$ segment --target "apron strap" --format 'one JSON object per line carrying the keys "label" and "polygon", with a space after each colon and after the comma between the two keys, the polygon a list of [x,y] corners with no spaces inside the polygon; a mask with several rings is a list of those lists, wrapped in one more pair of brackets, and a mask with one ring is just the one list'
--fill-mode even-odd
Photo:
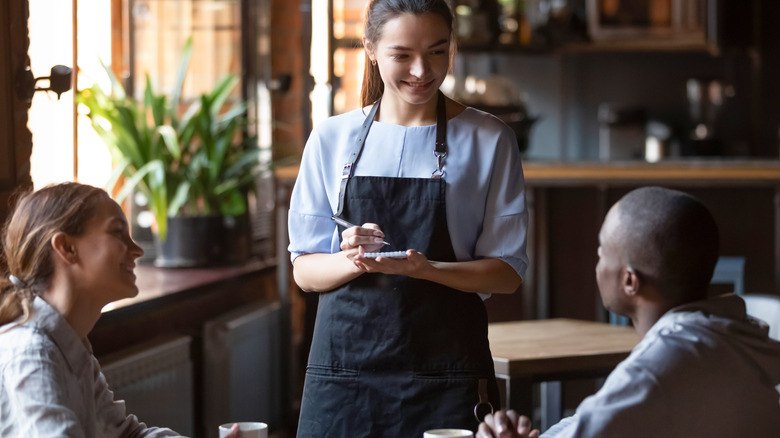
{"label": "apron strap", "polygon": [[[339,201],[337,210],[335,214],[336,217],[341,217],[344,206],[344,200],[347,182],[354,174],[355,165],[362,151],[369,131],[381,101],[381,96],[371,108],[362,125],[360,132],[356,139],[351,153],[347,161],[342,170],[339,194]],[[447,154],[446,133],[447,126],[446,107],[445,95],[439,90],[437,104],[437,128],[435,148],[433,153],[437,160],[437,168],[432,174],[431,178],[441,178],[444,174],[443,166],[444,160]]]}
{"label": "apron strap", "polygon": [[478,381],[478,389],[479,401],[474,408],[474,414],[477,421],[481,423],[486,415],[494,413],[494,409],[489,400],[488,389],[488,379],[484,378],[480,378]]}
{"label": "apron strap", "polygon": [[432,178],[440,178],[444,176],[443,163],[447,153],[446,134],[447,130],[446,103],[444,94],[440,91],[438,92],[437,113],[437,131],[435,147],[433,154],[437,159],[437,168],[431,175]]}
{"label": "apron strap", "polygon": [[335,217],[341,217],[343,212],[345,192],[347,182],[354,174],[354,166],[361,153],[367,136],[379,106],[381,100],[381,96],[372,107],[365,119],[347,162],[343,167],[340,185],[338,208]]}

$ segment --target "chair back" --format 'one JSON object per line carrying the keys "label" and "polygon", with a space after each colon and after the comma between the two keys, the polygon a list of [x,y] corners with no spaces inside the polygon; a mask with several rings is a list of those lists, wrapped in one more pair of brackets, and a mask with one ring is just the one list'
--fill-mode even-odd
{"label": "chair back", "polygon": [[729,284],[733,286],[733,293],[739,295],[743,295],[744,291],[744,277],[745,257],[735,257],[721,256],[717,261],[711,281],[712,284]]}
{"label": "chair back", "polygon": [[747,294],[742,296],[745,302],[747,314],[761,320],[765,321],[769,326],[769,334],[770,338],[780,340],[780,296],[773,295],[753,294]]}

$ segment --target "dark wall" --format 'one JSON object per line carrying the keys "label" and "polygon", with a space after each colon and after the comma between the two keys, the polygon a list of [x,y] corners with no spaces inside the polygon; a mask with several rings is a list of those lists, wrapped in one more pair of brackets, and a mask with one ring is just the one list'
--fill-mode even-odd
{"label": "dark wall", "polygon": [[780,150],[780,28],[780,2],[769,0],[761,1],[760,20],[762,67],[759,79],[761,96],[757,105],[759,113],[761,129],[757,151],[764,155],[777,158]]}

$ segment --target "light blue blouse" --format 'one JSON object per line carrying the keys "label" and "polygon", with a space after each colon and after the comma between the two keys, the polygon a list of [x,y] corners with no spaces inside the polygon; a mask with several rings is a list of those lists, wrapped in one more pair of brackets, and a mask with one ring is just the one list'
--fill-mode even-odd
{"label": "light blue blouse", "polygon": [[[524,180],[519,152],[513,131],[494,116],[468,107],[462,113],[448,121],[447,130],[448,154],[444,163],[448,228],[457,260],[464,261],[485,258],[498,258],[510,264],[522,278],[527,268],[526,235],[528,217],[524,193]],[[337,211],[341,173],[366,115],[360,109],[332,117],[314,129],[304,150],[299,174],[293,190],[288,220],[291,260],[302,254],[315,253],[334,253],[339,251],[339,229],[330,217]],[[429,178],[438,165],[433,154],[436,134],[436,124],[414,128],[374,121],[355,169],[355,176],[372,176]]]}

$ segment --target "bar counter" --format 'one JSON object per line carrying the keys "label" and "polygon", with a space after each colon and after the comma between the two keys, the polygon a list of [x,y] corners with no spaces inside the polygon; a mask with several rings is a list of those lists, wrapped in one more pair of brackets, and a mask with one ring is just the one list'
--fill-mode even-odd
{"label": "bar counter", "polygon": [[672,160],[650,163],[639,161],[599,162],[551,162],[530,160],[523,163],[524,175],[528,185],[568,185],[610,183],[644,184],[659,183],[679,183],[699,185],[721,184],[780,184],[780,160]]}
{"label": "bar counter", "polygon": [[[611,162],[589,161],[543,161],[529,160],[523,161],[523,169],[526,182],[530,185],[559,185],[613,183],[643,184],[657,182],[682,182],[688,184],[704,185],[715,183],[719,185],[725,182],[740,184],[780,184],[780,160],[758,160],[692,159],[690,160],[669,160],[652,163],[641,161],[615,161]],[[275,174],[279,182],[285,186],[289,186],[294,182],[299,170],[298,166],[284,166],[276,169]]]}

